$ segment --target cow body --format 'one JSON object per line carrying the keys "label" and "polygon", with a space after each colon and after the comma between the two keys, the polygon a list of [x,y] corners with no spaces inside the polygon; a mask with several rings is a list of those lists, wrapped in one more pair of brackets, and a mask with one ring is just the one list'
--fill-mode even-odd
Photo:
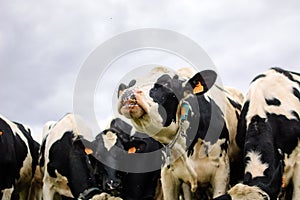
{"label": "cow body", "polygon": [[[109,177],[112,182],[103,179],[97,182],[103,183],[104,191],[113,195],[118,195],[122,198],[128,200],[139,200],[154,199],[156,194],[157,185],[160,175],[160,170],[153,171],[142,173],[132,173],[120,170],[113,169],[110,167],[119,168],[123,166],[118,166],[116,165],[123,165],[117,161],[122,159],[122,153],[130,154],[139,153],[148,153],[161,149],[161,144],[148,136],[138,132],[133,132],[132,127],[121,119],[117,118],[112,120],[108,128],[99,134],[89,147],[94,150],[92,156],[98,160],[103,161],[103,163],[99,162],[96,163],[97,167],[96,166],[99,175],[110,171]],[[119,177],[122,181],[122,185],[118,187],[113,187]],[[133,160],[132,165],[140,165]],[[106,169],[106,172],[100,169],[102,168]]]}
{"label": "cow body", "polygon": [[[225,193],[229,182],[229,166],[230,158],[234,159],[237,154],[238,148],[235,141],[237,122],[243,97],[239,92],[233,89],[224,89],[214,86],[212,91],[222,95],[214,95],[218,98],[213,98],[210,93],[206,93],[214,84],[216,77],[215,72],[209,70],[194,74],[195,73],[186,69],[181,69],[175,74],[163,68],[155,68],[149,76],[134,80],[128,86],[121,84],[119,88],[119,112],[129,118],[137,130],[145,133],[169,147],[171,152],[167,160],[171,159],[171,163],[164,166],[162,170],[162,183],[164,199],[178,199],[182,182],[187,183],[190,187],[192,192],[195,192],[198,186],[207,186],[211,184],[214,197]],[[190,111],[184,114],[184,110]],[[229,144],[233,148],[228,148]]]}
{"label": "cow body", "polygon": [[277,68],[273,68],[268,71],[256,77],[252,82],[248,91],[242,111],[240,123],[239,121],[238,143],[244,150],[244,163],[245,167],[243,183],[236,185],[228,192],[227,199],[241,199],[251,199],[255,196],[255,199],[277,199],[280,191],[289,185],[293,185],[293,192],[292,199],[300,199],[300,183],[299,179],[300,171],[299,167],[300,159],[299,149],[300,125],[299,119],[300,111],[300,76],[296,73]]}
{"label": "cow body", "polygon": [[35,141],[33,139],[30,132],[30,129],[16,122],[12,122],[4,117],[0,115],[0,198],[5,199],[27,199],[28,192],[35,169],[37,164],[39,144]]}
{"label": "cow body", "polygon": [[41,168],[44,173],[43,178],[43,200],[47,199],[52,200],[56,193],[63,196],[72,198],[89,199],[95,195],[100,194],[101,190],[97,186],[96,181],[94,177],[93,170],[84,146],[80,138],[84,136],[87,137],[88,133],[86,127],[83,127],[84,123],[75,116],[69,113],[56,123],[49,131],[44,142],[44,147],[42,144],[42,152],[44,152],[44,156],[42,156],[42,163]]}

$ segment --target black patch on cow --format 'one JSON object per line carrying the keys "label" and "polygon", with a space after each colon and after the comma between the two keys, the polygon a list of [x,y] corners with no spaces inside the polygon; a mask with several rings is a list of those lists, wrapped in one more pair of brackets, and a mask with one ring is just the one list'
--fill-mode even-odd
{"label": "black patch on cow", "polygon": [[72,144],[72,140],[74,136],[72,131],[68,131],[70,132],[65,132],[62,137],[62,138],[53,143],[54,144],[50,147],[49,154],[49,161],[47,169],[50,176],[57,178],[55,171],[57,169],[58,172],[62,175],[68,177],[69,175],[69,169],[68,171],[69,161],[68,163],[70,151]]}
{"label": "black patch on cow", "polygon": [[298,89],[294,88],[293,89],[293,93],[298,99],[300,102],[300,93]]}
{"label": "black patch on cow", "polygon": [[300,121],[300,118],[297,112],[295,111],[290,112],[293,114],[291,115],[293,115],[298,119],[296,120]]}
{"label": "black patch on cow", "polygon": [[[258,116],[254,116],[251,120],[246,136],[245,141],[245,157],[250,151],[259,152],[261,155],[261,159],[262,163],[268,163],[268,168],[264,172],[264,176],[256,177],[253,178],[250,173],[246,173],[244,177],[244,184],[252,186],[257,186],[267,193],[272,199],[276,198],[280,191],[282,172],[283,174],[283,156],[279,153],[278,148],[276,144],[276,134],[273,130],[272,124],[269,123],[269,120],[267,120]],[[247,163],[251,160],[246,156],[244,162]]]}
{"label": "black patch on cow", "polygon": [[247,128],[246,116],[248,112],[250,103],[251,102],[247,101],[245,102],[240,115],[240,120],[238,121],[238,125],[236,138],[236,142],[238,146],[240,149],[244,149],[245,138],[246,134],[246,126]]}
{"label": "black patch on cow", "polygon": [[281,105],[281,101],[278,99],[276,98],[272,98],[274,99],[265,99],[266,103],[271,106],[280,106]]}
{"label": "black patch on cow", "polygon": [[300,86],[300,82],[294,79],[292,75],[290,74],[294,74],[298,76],[299,76],[299,74],[294,72],[287,71],[280,68],[275,68],[277,67],[273,68],[272,69],[279,73],[283,74],[285,76],[290,80],[294,82],[298,83],[299,87]]}
{"label": "black patch on cow", "polygon": [[266,75],[264,74],[263,74],[256,76],[251,82],[251,83],[254,82],[259,79],[266,77]]}
{"label": "black patch on cow", "polygon": [[267,115],[268,119],[268,123],[271,125],[273,133],[275,136],[275,140],[277,148],[281,149],[284,153],[291,154],[293,150],[294,150],[298,143],[298,139],[300,138],[300,125],[298,120],[293,119],[289,119],[285,116],[283,115],[269,114]]}
{"label": "black patch on cow", "polygon": [[15,122],[14,122],[18,127],[26,138],[29,146],[30,152],[32,159],[32,176],[34,175],[35,169],[38,163],[39,150],[40,146],[32,137],[30,131],[31,130],[26,130],[22,124]]}
{"label": "black patch on cow", "polygon": [[176,119],[177,109],[179,103],[179,99],[181,99],[183,94],[182,85],[182,81],[179,80],[178,77],[171,78],[169,75],[164,75],[160,77],[151,89],[149,93],[149,95],[153,100],[154,102],[158,103],[159,107],[158,108],[159,113],[163,120],[163,125],[167,127],[168,126],[173,122],[175,122]]}
{"label": "black patch on cow", "polygon": [[242,108],[242,105],[227,97],[228,100],[233,107],[239,110],[243,109]]}
{"label": "black patch on cow", "polygon": [[[194,112],[193,113],[189,113],[188,120],[190,123],[189,127],[187,131],[187,135],[186,144],[188,148],[188,156],[193,154],[194,145],[197,143],[199,138],[206,141],[210,141],[212,145],[219,139],[225,138],[226,142],[221,145],[222,150],[228,150],[228,144],[227,142],[229,138],[229,133],[224,120],[223,113],[213,99],[210,99],[208,102],[203,95],[198,95],[196,96],[185,99],[189,104]],[[210,131],[211,135],[207,135],[208,131]]]}
{"label": "black patch on cow", "polygon": [[0,191],[6,188],[11,188],[14,184],[15,186],[15,181],[19,179],[20,175],[20,169],[21,169],[23,165],[23,161],[24,161],[28,153],[26,144],[17,133],[15,136],[10,126],[1,118],[0,119],[0,132],[1,130],[2,134],[0,137]]}

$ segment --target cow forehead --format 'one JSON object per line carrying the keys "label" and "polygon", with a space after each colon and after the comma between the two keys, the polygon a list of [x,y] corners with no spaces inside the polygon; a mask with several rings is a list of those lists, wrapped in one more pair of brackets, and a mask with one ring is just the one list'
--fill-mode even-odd
{"label": "cow forehead", "polygon": [[136,81],[134,85],[130,87],[130,89],[139,88],[137,89],[144,90],[148,90],[152,88],[153,86],[161,76],[166,75],[170,75],[168,76],[173,77],[175,74],[176,73],[172,71],[167,68],[161,67],[155,67],[148,73],[142,76],[136,77],[133,79]]}

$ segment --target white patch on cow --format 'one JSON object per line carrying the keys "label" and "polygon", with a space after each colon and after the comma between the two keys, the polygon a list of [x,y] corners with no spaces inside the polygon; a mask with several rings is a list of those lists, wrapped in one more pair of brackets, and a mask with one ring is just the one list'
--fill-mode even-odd
{"label": "white patch on cow", "polygon": [[61,195],[65,195],[63,196],[74,198],[68,185],[68,181],[66,177],[61,175],[57,170],[55,170],[56,176],[55,178],[47,175],[45,174],[43,181],[44,182],[43,191],[43,198],[46,199],[52,200],[55,193],[59,193]]}
{"label": "white patch on cow", "polygon": [[239,184],[236,185],[229,190],[228,193],[231,197],[232,200],[270,200],[270,199],[269,195],[258,187],[254,186],[250,186],[239,183]]}
{"label": "white patch on cow", "polygon": [[46,134],[47,136],[48,134],[55,125],[57,122],[55,121],[48,121],[48,123],[47,121],[43,127],[43,136],[42,134],[43,138],[45,138]]}
{"label": "white patch on cow", "polygon": [[[16,188],[20,191],[21,195],[27,196],[28,190],[29,187],[31,182],[32,176],[32,158],[27,139],[24,135],[24,134],[18,127],[15,123],[11,121],[4,117],[5,116],[0,115],[0,116],[10,127],[12,131],[15,136],[18,135],[25,144],[27,149],[27,154],[24,160],[20,170],[18,173],[20,174],[20,178],[16,181],[15,189]],[[30,128],[26,126],[23,125],[26,131],[30,132]]]}
{"label": "white patch on cow", "polygon": [[259,152],[251,151],[247,153],[246,157],[250,159],[249,160],[246,164],[245,173],[249,172],[252,176],[252,178],[259,177],[265,176],[264,175],[264,171],[270,166],[266,163],[262,163],[261,158],[261,154]]}
{"label": "white patch on cow", "polygon": [[3,196],[2,195],[2,200],[10,200],[11,198],[12,193],[13,193],[14,188],[13,187],[11,188],[5,189],[1,191]]}
{"label": "white patch on cow", "polygon": [[[297,119],[295,115],[292,114],[292,110],[296,112],[300,115],[300,107],[299,100],[293,93],[293,88],[300,90],[298,83],[290,80],[284,75],[273,70],[270,70],[265,73],[266,77],[260,78],[255,81],[251,84],[248,92],[246,96],[246,101],[250,101],[249,108],[246,118],[247,122],[247,126],[248,126],[253,116],[257,115],[262,118],[266,118],[266,113],[272,113],[285,116],[289,119]],[[273,99],[275,98],[281,101],[281,106],[273,106],[266,103],[265,99]],[[294,73],[293,77],[297,77]]]}
{"label": "white patch on cow", "polygon": [[108,133],[102,135],[104,143],[104,145],[108,152],[116,143],[117,141],[117,135],[114,133],[110,131],[106,132]]}

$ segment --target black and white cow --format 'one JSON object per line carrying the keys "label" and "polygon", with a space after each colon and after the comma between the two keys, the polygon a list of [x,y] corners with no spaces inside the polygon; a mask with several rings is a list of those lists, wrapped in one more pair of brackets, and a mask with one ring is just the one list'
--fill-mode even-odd
{"label": "black and white cow", "polygon": [[27,199],[27,197],[32,178],[38,161],[38,156],[39,144],[35,141],[33,139],[31,135],[30,129],[23,125],[9,120],[0,114],[0,199],[6,200],[13,199],[18,199],[22,200]]}
{"label": "black and white cow", "polygon": [[[239,150],[235,142],[236,128],[243,98],[242,94],[233,88],[228,89],[213,86],[218,75],[213,70],[207,70],[197,73],[188,68],[181,69],[174,73],[167,69],[162,67],[158,67],[153,69],[147,76],[132,80],[129,85],[121,84],[119,87],[119,103],[118,105],[119,113],[130,119],[135,128],[139,131],[147,134],[163,144],[167,145],[171,150],[171,154],[166,156],[167,160],[170,158],[172,162],[164,166],[161,173],[162,185],[165,200],[169,200],[178,199],[180,190],[181,182],[186,183],[191,187],[191,191],[195,192],[198,186],[204,186],[211,185],[213,192],[212,196],[215,197],[224,194],[227,190],[229,179],[229,162],[235,158]],[[215,91],[217,95],[212,95]]]}
{"label": "black and white cow", "polygon": [[[156,170],[142,173],[130,173],[128,172],[123,175],[122,180],[123,184],[123,188],[121,197],[127,200],[148,200],[156,198],[156,192],[159,185],[157,185],[160,178],[160,169]],[[123,145],[125,150],[130,154],[136,153],[139,154],[144,154],[156,151],[161,151],[162,145],[158,142],[152,138],[144,134],[139,132],[133,131],[132,126],[128,124],[124,121],[119,118],[117,118],[111,121],[110,130],[114,130]],[[161,156],[157,158],[162,163],[162,151]],[[132,162],[133,165],[138,165],[139,163]]]}
{"label": "black and white cow", "polygon": [[[147,153],[161,149],[161,144],[148,136],[138,132],[134,132],[129,124],[119,118],[115,118],[110,123],[108,128],[96,136],[96,139],[91,143],[85,142],[89,148],[93,149],[92,157],[91,159],[95,165],[96,176],[99,183],[104,186],[104,191],[115,196],[119,195],[122,198],[128,200],[146,200],[155,198],[157,186],[160,176],[160,170],[153,171],[142,173],[131,173],[121,170],[123,162],[117,162],[122,160],[124,153],[130,155],[138,153]],[[132,165],[140,165],[133,158],[131,164]],[[104,173],[108,173],[105,177],[109,177],[109,180],[102,178]],[[118,182],[118,178],[122,183]],[[162,154],[160,158],[162,160]],[[116,169],[121,169],[117,171]]]}
{"label": "black and white cow", "polygon": [[277,199],[281,189],[283,192],[288,185],[293,185],[293,191],[292,200],[300,199],[300,145],[299,141],[300,133],[300,74],[288,71],[278,68],[273,68],[256,77],[252,82],[248,91],[242,111],[238,129],[238,143],[244,150],[244,166],[245,166],[243,183],[238,184],[229,190],[227,195],[219,199],[246,200],[254,199],[261,200],[265,200],[269,199],[273,200]]}
{"label": "black and white cow", "polygon": [[[44,157],[42,157],[42,161],[41,167],[44,173],[43,178],[43,200],[52,200],[56,193],[65,197],[80,199],[107,199],[109,196],[99,187],[95,177],[94,170],[88,155],[92,151],[83,144],[84,138],[90,138],[91,136],[88,128],[85,124],[79,117],[72,114],[68,114],[53,125],[46,136],[45,142],[41,152],[44,152]],[[118,198],[110,198],[113,199],[120,199]]]}

